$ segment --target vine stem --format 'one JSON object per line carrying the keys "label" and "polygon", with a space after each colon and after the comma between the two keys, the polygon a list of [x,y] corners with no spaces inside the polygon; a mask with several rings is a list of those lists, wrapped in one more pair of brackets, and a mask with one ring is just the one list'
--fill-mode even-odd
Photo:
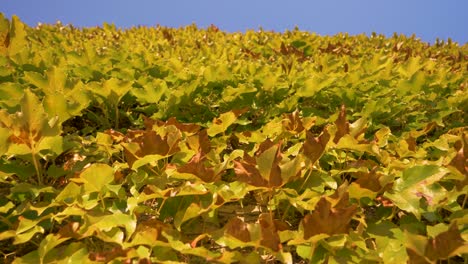
{"label": "vine stem", "polygon": [[33,165],[34,165],[37,176],[38,184],[41,185],[43,184],[43,177],[41,169],[39,165],[39,161],[37,159],[37,153],[35,143],[31,136],[30,137],[30,142],[32,142],[31,146],[31,150]]}

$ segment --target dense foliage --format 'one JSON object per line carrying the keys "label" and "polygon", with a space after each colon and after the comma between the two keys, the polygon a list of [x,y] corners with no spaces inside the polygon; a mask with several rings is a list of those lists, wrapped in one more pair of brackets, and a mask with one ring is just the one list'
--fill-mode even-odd
{"label": "dense foliage", "polygon": [[203,30],[193,26],[177,29],[161,27],[138,27],[122,30],[107,24],[100,28],[77,28],[62,24],[27,27],[16,16],[9,20],[0,15],[0,250],[4,262],[25,263],[140,263],[209,262],[232,263],[283,262],[342,263],[434,263],[447,259],[452,263],[466,263],[468,250],[467,168],[468,146],[467,118],[468,102],[468,45],[442,41],[430,45],[412,37],[372,35],[349,36],[345,33],[329,37],[296,30],[279,33],[260,30],[241,33],[226,33],[213,26]]}

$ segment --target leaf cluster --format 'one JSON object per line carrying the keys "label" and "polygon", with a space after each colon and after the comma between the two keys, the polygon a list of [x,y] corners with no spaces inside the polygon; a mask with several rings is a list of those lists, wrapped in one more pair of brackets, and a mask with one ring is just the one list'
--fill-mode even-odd
{"label": "leaf cluster", "polygon": [[432,45],[405,36],[357,35],[320,36],[303,31],[226,33],[213,26],[201,30],[193,25],[178,29],[137,27],[123,30],[107,24],[97,28],[76,28],[70,25],[41,25],[35,28],[26,27],[16,16],[9,20],[0,15],[0,245],[3,261],[17,263],[172,263],[179,262],[254,263],[275,261],[289,263],[435,263],[446,260],[456,263],[467,262],[468,139],[467,124],[467,45],[440,41]]}

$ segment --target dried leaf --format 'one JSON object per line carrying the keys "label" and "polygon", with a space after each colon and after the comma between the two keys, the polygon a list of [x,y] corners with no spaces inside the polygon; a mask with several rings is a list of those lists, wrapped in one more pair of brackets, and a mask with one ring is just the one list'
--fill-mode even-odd
{"label": "dried leaf", "polygon": [[341,105],[341,110],[337,119],[335,122],[336,128],[337,126],[337,131],[333,140],[335,142],[333,143],[338,143],[339,140],[345,135],[349,133],[349,123],[346,118],[346,109],[345,105]]}
{"label": "dried leaf", "polygon": [[271,249],[275,251],[279,251],[282,247],[280,239],[278,232],[280,230],[273,219],[273,215],[269,213],[264,213],[259,216],[259,220],[261,233],[261,237],[260,244]]}
{"label": "dried leaf", "polygon": [[204,161],[207,158],[201,153],[203,152],[199,152],[191,158],[191,160],[186,164],[178,169],[178,172],[183,173],[188,173],[192,174],[196,176],[205,182],[215,182],[219,180],[220,178],[220,174],[215,174],[215,172],[213,168],[209,168],[205,166]]}
{"label": "dried leaf", "polygon": [[235,218],[230,219],[226,225],[225,226],[225,233],[230,235],[244,242],[250,242],[251,240],[250,233],[248,229],[248,225],[238,217],[233,217]]}
{"label": "dried leaf", "polygon": [[321,156],[324,152],[326,148],[326,146],[330,138],[330,134],[328,132],[326,128],[325,128],[322,133],[318,138],[314,138],[311,132],[307,131],[306,134],[306,140],[303,146],[302,150],[305,156],[311,160],[312,164],[316,162]]}
{"label": "dried leaf", "polygon": [[346,185],[342,185],[331,197],[322,197],[317,204],[312,214],[306,215],[302,221],[302,225],[304,229],[304,238],[307,239],[318,234],[326,234],[331,235],[345,233],[349,233],[349,225],[352,218],[357,211],[357,205],[355,204],[349,205],[349,194],[345,191],[347,187]]}

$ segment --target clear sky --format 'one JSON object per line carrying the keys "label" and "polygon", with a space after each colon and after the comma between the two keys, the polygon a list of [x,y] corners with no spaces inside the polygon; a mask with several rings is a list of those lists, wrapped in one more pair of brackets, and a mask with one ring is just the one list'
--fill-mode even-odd
{"label": "clear sky", "polygon": [[299,29],[315,32],[321,35],[333,35],[339,32],[355,34],[376,32],[390,36],[395,32],[407,35],[415,34],[424,41],[433,42],[438,37],[445,40],[449,37],[461,44],[468,43],[468,0],[322,0],[318,1],[310,0],[287,1],[283,0],[197,0],[78,0],[0,0],[0,11],[10,18],[14,13],[25,23],[34,26],[39,22],[46,23],[54,23],[58,20],[65,24],[70,23],[77,27],[102,25],[105,21],[122,28],[138,25],[152,26],[158,24],[171,27],[179,27],[194,23],[201,27],[206,27],[213,23],[222,30],[231,32],[262,28],[281,32],[287,29],[292,29],[297,25]]}

